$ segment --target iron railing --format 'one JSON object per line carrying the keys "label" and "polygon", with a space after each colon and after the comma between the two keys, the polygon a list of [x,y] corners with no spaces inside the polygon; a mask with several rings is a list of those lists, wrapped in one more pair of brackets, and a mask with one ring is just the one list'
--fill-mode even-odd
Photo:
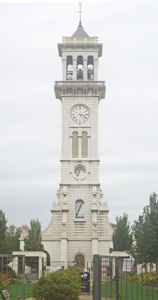
{"label": "iron railing", "polygon": [[[26,282],[25,275],[25,255],[21,255],[1,254],[0,257],[0,288],[1,290],[5,290],[7,289],[11,299],[13,300],[20,299],[24,300],[25,298],[25,286]],[[2,299],[1,297],[0,295],[0,299]]]}
{"label": "iron railing", "polygon": [[93,300],[111,300],[109,299],[118,300],[158,300],[158,272],[155,264],[136,264],[132,257],[127,258],[115,257],[111,257],[95,255],[93,262]]}

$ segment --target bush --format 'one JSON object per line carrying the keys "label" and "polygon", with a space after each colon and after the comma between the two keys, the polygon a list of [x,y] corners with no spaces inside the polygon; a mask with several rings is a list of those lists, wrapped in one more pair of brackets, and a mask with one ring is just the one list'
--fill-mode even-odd
{"label": "bush", "polygon": [[130,274],[127,279],[129,281],[133,281],[137,282],[142,285],[157,287],[158,287],[158,271],[154,271],[153,273],[142,273],[138,275]]}
{"label": "bush", "polygon": [[41,277],[38,282],[33,285],[33,297],[39,300],[77,300],[79,295],[81,292],[81,278],[80,273],[81,269],[73,267],[65,270],[60,270],[48,275],[47,277]]}
{"label": "bush", "polygon": [[10,282],[10,278],[7,274],[1,273],[0,274],[0,291],[4,289],[8,286]]}
{"label": "bush", "polygon": [[9,284],[17,284],[22,283],[22,280],[17,278],[14,278],[11,274],[7,273],[0,273],[0,291],[4,289],[6,289]]}
{"label": "bush", "polygon": [[11,267],[7,265],[3,265],[3,269],[1,265],[0,267],[0,272],[2,273],[6,273],[4,274],[10,275],[14,278],[17,278],[17,274],[16,273]]}

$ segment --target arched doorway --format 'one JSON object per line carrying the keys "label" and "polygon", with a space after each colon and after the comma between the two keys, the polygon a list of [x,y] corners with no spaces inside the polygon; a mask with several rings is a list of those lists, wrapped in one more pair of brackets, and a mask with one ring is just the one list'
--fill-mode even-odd
{"label": "arched doorway", "polygon": [[85,259],[83,255],[82,254],[78,254],[77,256],[76,254],[75,260],[77,268],[78,267],[86,268],[85,267]]}

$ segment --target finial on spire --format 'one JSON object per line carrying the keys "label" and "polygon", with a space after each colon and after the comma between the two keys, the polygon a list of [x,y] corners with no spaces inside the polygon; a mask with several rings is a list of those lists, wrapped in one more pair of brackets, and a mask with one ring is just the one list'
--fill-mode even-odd
{"label": "finial on spire", "polygon": [[79,22],[81,25],[81,14],[84,12],[81,10],[82,4],[82,2],[80,2],[78,3],[79,9],[78,13],[79,11]]}

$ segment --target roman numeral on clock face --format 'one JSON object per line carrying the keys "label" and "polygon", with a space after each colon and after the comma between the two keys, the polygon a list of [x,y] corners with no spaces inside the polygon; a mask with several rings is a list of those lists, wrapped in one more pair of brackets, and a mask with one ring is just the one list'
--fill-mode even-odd
{"label": "roman numeral on clock face", "polygon": [[89,115],[88,110],[87,108],[81,105],[77,105],[79,106],[74,107],[72,111],[72,117],[73,121],[78,122],[76,123],[81,123],[85,122],[88,118]]}

